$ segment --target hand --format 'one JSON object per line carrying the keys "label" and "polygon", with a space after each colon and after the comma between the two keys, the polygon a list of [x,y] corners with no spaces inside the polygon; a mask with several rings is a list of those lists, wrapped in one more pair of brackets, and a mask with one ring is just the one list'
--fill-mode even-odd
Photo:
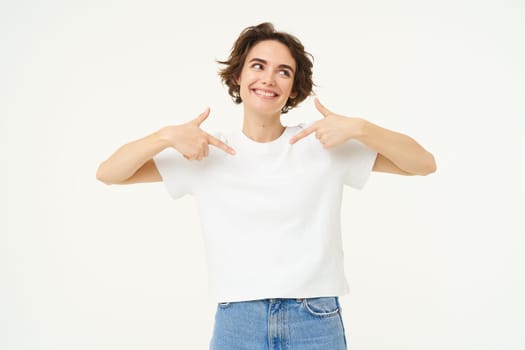
{"label": "hand", "polygon": [[209,149],[208,145],[210,144],[230,154],[235,154],[235,150],[220,140],[204,131],[200,128],[200,124],[207,118],[210,112],[210,108],[208,108],[196,118],[184,124],[167,127],[163,129],[165,139],[167,139],[171,146],[181,153],[187,160],[201,160],[209,155]]}
{"label": "hand", "polygon": [[358,118],[351,118],[336,114],[330,111],[320,103],[320,102],[316,97],[315,102],[316,109],[324,116],[324,118],[315,122],[307,128],[296,134],[290,139],[290,143],[292,144],[314,132],[316,133],[316,138],[323,144],[324,148],[328,148],[337,146],[345,142],[350,138],[354,138],[358,135],[361,125],[362,119]]}

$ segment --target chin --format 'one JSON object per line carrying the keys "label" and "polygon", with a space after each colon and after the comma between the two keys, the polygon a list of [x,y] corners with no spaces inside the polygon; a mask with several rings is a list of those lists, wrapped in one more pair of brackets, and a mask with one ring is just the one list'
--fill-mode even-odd
{"label": "chin", "polygon": [[242,102],[246,111],[251,111],[252,113],[272,115],[281,114],[281,111],[284,106],[286,101],[279,103],[279,100],[264,100],[252,95],[251,93],[246,96],[241,96]]}
{"label": "chin", "polygon": [[269,114],[267,115],[281,114],[282,107],[268,106],[253,106],[253,105],[247,108],[253,112],[260,114]]}

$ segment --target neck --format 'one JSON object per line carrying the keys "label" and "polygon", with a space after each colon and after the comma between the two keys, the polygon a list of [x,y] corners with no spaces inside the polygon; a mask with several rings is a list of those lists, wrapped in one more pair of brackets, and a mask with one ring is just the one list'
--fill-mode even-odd
{"label": "neck", "polygon": [[251,113],[245,110],[242,130],[245,135],[256,142],[270,142],[278,138],[283,134],[285,127],[281,123],[280,119],[281,113],[266,115]]}

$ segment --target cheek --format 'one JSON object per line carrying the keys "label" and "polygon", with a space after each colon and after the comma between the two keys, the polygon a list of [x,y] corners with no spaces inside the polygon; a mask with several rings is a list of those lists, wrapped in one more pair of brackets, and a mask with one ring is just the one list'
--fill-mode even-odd
{"label": "cheek", "polygon": [[253,74],[249,72],[246,72],[243,76],[243,81],[245,85],[248,85],[253,79]]}
{"label": "cheek", "polygon": [[293,81],[289,81],[287,80],[283,87],[284,90],[291,94],[293,87]]}

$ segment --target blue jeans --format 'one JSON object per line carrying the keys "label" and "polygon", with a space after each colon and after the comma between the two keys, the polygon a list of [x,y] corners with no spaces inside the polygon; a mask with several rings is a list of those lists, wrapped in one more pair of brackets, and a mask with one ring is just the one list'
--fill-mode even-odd
{"label": "blue jeans", "polygon": [[219,303],[217,307],[212,338],[210,342],[209,350],[347,350],[345,331],[343,323],[339,298],[335,297],[289,298],[264,299],[247,301]]}

